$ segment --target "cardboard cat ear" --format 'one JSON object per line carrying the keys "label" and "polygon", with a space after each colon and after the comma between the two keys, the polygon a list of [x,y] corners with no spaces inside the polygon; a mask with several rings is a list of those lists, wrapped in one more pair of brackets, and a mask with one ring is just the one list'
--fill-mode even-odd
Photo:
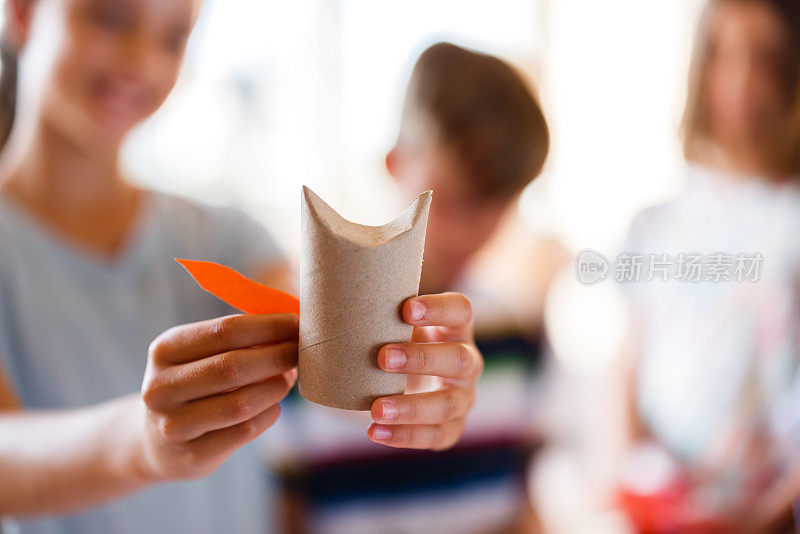
{"label": "cardboard cat ear", "polygon": [[249,314],[299,313],[299,300],[295,297],[282,291],[265,286],[246,277],[231,268],[214,262],[190,260],[175,258],[178,263],[182,265],[203,289],[235,308]]}

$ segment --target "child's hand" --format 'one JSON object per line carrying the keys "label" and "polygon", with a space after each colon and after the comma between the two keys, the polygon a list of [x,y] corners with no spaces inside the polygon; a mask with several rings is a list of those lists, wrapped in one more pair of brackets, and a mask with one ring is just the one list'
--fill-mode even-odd
{"label": "child's hand", "polygon": [[471,304],[465,296],[457,293],[444,293],[411,298],[405,302],[402,311],[405,322],[415,326],[413,338],[415,342],[385,345],[378,353],[378,362],[383,371],[409,374],[410,383],[418,375],[430,375],[442,378],[442,386],[435,391],[384,397],[373,402],[371,413],[375,421],[368,431],[369,438],[374,442],[394,447],[425,449],[443,449],[453,446],[461,436],[467,415],[474,402],[476,381],[482,371],[483,359],[474,343]]}
{"label": "child's hand", "polygon": [[145,408],[143,472],[154,479],[192,478],[205,475],[215,470],[231,453],[260,434],[275,422],[279,414],[278,402],[285,397],[295,382],[298,347],[298,316],[294,314],[232,316],[176,327],[165,332],[151,344],[142,392]]}

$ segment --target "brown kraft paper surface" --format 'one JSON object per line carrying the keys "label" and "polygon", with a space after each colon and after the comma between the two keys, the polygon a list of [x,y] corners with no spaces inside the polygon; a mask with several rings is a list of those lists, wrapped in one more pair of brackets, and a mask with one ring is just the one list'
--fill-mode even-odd
{"label": "brown kraft paper surface", "polygon": [[299,389],[302,396],[315,403],[348,410],[368,410],[377,397],[403,393],[406,375],[387,373],[378,368],[377,354],[380,347],[388,343],[411,341],[413,327],[402,320],[401,309],[403,302],[418,293],[427,221],[432,192],[428,191],[420,195],[394,220],[380,227],[365,226],[345,220],[308,188],[302,191],[300,281]]}

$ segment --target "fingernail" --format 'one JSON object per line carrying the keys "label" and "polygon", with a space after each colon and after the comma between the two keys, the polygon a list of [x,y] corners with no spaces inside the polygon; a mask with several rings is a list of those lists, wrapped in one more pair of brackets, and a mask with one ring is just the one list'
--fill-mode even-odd
{"label": "fingernail", "polygon": [[381,420],[386,421],[391,421],[397,418],[399,411],[398,407],[393,403],[389,401],[385,401],[381,403]]}
{"label": "fingernail", "polygon": [[392,431],[388,426],[380,425],[375,425],[373,429],[372,436],[373,434],[373,439],[380,440],[386,440],[392,437]]}
{"label": "fingernail", "polygon": [[418,321],[423,319],[425,315],[425,306],[421,301],[415,300],[410,303],[411,316],[413,320]]}
{"label": "fingernail", "polygon": [[400,369],[405,365],[407,360],[406,356],[404,352],[397,348],[387,348],[386,353],[385,364],[387,369],[394,370]]}
{"label": "fingernail", "polygon": [[287,376],[291,382],[294,382],[297,378],[298,374],[297,367],[293,368],[287,372]]}

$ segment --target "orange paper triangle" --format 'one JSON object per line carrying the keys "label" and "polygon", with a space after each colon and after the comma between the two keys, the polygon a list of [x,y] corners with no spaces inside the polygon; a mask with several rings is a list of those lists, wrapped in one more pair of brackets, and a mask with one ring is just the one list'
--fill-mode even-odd
{"label": "orange paper triangle", "polygon": [[181,259],[175,258],[189,273],[203,289],[237,309],[249,314],[299,313],[299,299],[285,292],[265,286],[246,277],[226,266],[213,262]]}

